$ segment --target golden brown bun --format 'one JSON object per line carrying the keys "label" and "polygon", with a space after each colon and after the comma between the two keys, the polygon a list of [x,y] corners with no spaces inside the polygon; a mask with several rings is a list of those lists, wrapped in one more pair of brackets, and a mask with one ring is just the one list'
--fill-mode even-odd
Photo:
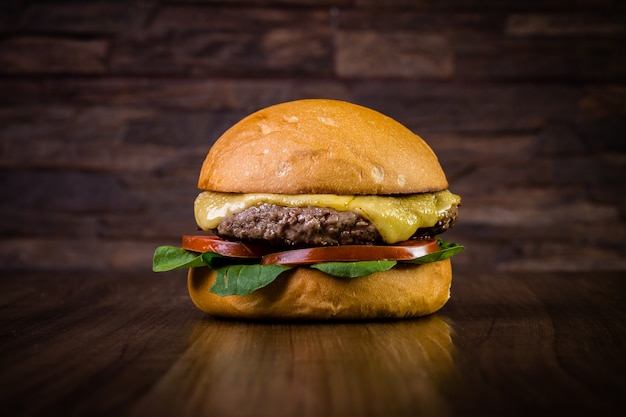
{"label": "golden brown bun", "polygon": [[352,279],[335,278],[317,270],[305,267],[295,268],[280,275],[273,283],[246,296],[232,296],[222,297],[209,292],[215,278],[215,271],[205,268],[194,268],[189,270],[188,279],[188,289],[193,302],[199,309],[212,316],[219,317],[260,320],[267,319],[296,320],[314,320],[337,319],[352,320],[417,317],[430,314],[440,309],[449,300],[452,274],[450,260],[446,260],[422,265],[398,265],[390,270]]}
{"label": "golden brown bun", "polygon": [[421,138],[396,121],[371,109],[342,101],[311,99],[283,103],[266,108],[248,116],[229,129],[217,140],[204,161],[198,184],[200,189],[225,192],[298,194],[302,193],[361,194],[395,194],[440,191],[448,188],[447,180],[435,154]]}

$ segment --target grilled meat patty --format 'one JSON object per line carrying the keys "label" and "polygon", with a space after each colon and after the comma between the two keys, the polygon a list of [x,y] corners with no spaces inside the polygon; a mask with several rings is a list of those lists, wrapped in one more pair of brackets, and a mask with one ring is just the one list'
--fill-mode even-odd
{"label": "grilled meat patty", "polygon": [[[251,207],[226,218],[220,222],[215,232],[219,236],[226,239],[250,242],[264,242],[273,246],[288,247],[375,244],[382,244],[382,238],[375,226],[367,220],[353,212],[337,211],[329,208],[309,207],[286,207],[270,204],[263,204]],[[458,215],[458,210],[456,206],[446,212],[443,218],[438,221],[433,227],[418,229],[413,237],[418,238],[430,237],[442,233],[455,223]]]}

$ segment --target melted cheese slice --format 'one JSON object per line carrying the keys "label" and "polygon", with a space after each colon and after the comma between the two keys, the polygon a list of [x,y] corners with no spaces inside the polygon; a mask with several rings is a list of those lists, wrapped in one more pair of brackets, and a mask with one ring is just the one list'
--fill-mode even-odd
{"label": "melted cheese slice", "polygon": [[432,227],[452,206],[460,204],[460,197],[446,190],[433,193],[414,194],[403,196],[378,196],[374,195],[358,196],[350,196],[326,194],[309,194],[295,195],[273,194],[242,194],[205,191],[199,194],[194,203],[194,212],[197,224],[203,230],[214,230],[224,218],[242,211],[247,208],[265,203],[289,207],[301,207],[310,206],[331,208],[338,211],[352,211],[362,216],[375,225],[385,242],[394,243],[409,239],[419,228]]}

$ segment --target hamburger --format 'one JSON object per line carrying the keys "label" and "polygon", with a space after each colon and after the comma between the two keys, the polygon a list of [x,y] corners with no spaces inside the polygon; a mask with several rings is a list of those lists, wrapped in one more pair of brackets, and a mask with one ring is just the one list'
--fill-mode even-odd
{"label": "hamburger", "polygon": [[152,269],[157,272],[188,268],[188,288],[191,299],[198,308],[211,316],[247,319],[313,320],[338,319],[351,320],[416,317],[430,314],[440,309],[449,299],[452,274],[450,257],[464,249],[461,245],[443,241],[439,236],[456,223],[461,199],[449,191],[447,179],[434,152],[422,139],[400,123],[372,109],[342,101],[319,99],[309,99],[282,103],[262,109],[242,119],[217,139],[203,162],[198,182],[200,192],[194,203],[194,215],[201,233],[183,236],[181,247],[161,246],[155,250]]}

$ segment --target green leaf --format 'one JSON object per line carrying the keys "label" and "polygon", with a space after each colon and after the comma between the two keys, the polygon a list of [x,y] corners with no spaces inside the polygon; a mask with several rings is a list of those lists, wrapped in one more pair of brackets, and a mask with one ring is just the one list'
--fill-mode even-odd
{"label": "green leaf", "polygon": [[371,274],[375,272],[385,271],[390,269],[398,263],[392,260],[388,261],[381,260],[379,261],[368,261],[346,262],[328,262],[311,265],[311,267],[319,270],[333,276],[345,278],[355,278]]}
{"label": "green leaf", "polygon": [[[283,272],[292,268],[284,265],[266,265],[254,264],[259,260],[246,260],[226,257],[212,252],[198,253],[171,246],[161,246],[156,249],[153,260],[153,271],[158,272],[199,267],[208,267],[217,271],[215,282],[210,291],[220,296],[235,295],[247,295],[270,284]],[[391,269],[396,265],[397,261],[361,261],[357,262],[328,262],[311,265],[311,267],[333,276],[344,278],[353,278]],[[447,259],[464,250],[464,246],[454,243],[449,243],[438,238],[439,251],[406,262],[422,264]]]}
{"label": "green leaf", "polygon": [[251,265],[231,265],[223,266],[217,269],[215,282],[209,291],[220,296],[237,295],[247,295],[258,289],[265,287],[275,280],[282,272],[291,269],[291,266],[277,265],[266,265],[255,264]]}
{"label": "green leaf", "polygon": [[201,256],[206,266],[212,269],[216,269],[224,265],[229,262],[229,258],[227,258],[219,254],[212,252],[204,252]]}
{"label": "green leaf", "polygon": [[417,263],[421,264],[426,263],[435,262],[447,259],[461,252],[466,248],[456,243],[452,243],[441,240],[443,239],[437,238],[440,249],[439,251],[405,262]]}
{"label": "green leaf", "polygon": [[202,255],[179,248],[171,246],[160,246],[155,251],[153,258],[153,272],[161,272],[173,270],[204,266],[206,265],[203,260]]}

